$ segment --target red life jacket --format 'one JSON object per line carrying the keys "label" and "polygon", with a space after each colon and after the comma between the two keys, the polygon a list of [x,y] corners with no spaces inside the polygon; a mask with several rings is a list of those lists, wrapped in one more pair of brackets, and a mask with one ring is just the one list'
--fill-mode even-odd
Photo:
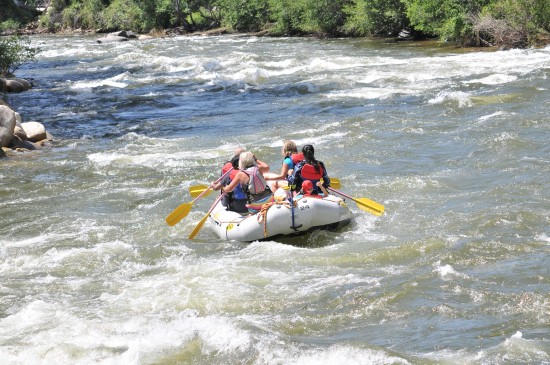
{"label": "red life jacket", "polygon": [[293,154],[289,157],[291,158],[294,165],[295,165],[304,160],[304,156],[303,153],[296,153],[294,154]]}
{"label": "red life jacket", "polygon": [[302,180],[308,180],[312,181],[313,185],[323,177],[324,170],[322,166],[319,166],[319,172],[315,171],[315,166],[305,163],[307,164],[304,164],[301,170],[301,176]]}
{"label": "red life jacket", "polygon": [[227,161],[222,168],[222,175],[226,173],[227,171],[233,167],[231,161]]}
{"label": "red life jacket", "polygon": [[324,167],[319,165],[319,172],[316,171],[315,166],[306,163],[302,167],[300,171],[300,176],[303,182],[308,180],[312,182],[313,189],[311,194],[319,194],[321,191],[316,185],[322,178],[325,172]]}

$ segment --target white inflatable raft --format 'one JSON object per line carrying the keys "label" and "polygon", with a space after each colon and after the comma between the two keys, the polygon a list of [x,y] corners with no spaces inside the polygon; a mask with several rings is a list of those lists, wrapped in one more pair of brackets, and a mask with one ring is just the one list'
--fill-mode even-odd
{"label": "white inflatable raft", "polygon": [[352,215],[344,200],[334,195],[323,198],[315,197],[303,197],[296,200],[294,210],[288,201],[274,203],[256,215],[246,216],[228,210],[219,202],[210,215],[213,228],[219,238],[228,240],[245,241],[252,241],[268,239],[281,235],[293,235],[306,233],[317,229],[336,230],[350,223]]}

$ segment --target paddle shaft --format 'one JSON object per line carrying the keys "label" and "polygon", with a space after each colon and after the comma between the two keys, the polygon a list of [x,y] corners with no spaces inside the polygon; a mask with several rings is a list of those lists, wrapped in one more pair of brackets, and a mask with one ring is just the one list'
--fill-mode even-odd
{"label": "paddle shaft", "polygon": [[189,236],[188,238],[192,240],[199,232],[209,216],[215,207],[225,194],[226,193],[222,193],[214,202],[213,205],[212,205],[207,213],[201,220],[193,230]]}
{"label": "paddle shaft", "polygon": [[[173,226],[188,215],[192,207],[193,203],[201,197],[208,193],[212,189],[210,185],[209,187],[196,197],[192,202],[188,203],[183,203],[179,206],[171,213],[167,216],[165,220],[168,225]],[[220,181],[231,172],[234,168],[231,168],[218,179],[216,183]]]}
{"label": "paddle shaft", "polygon": [[356,200],[352,197],[344,193],[330,187],[328,187],[328,190],[332,191],[338,194],[355,201]]}

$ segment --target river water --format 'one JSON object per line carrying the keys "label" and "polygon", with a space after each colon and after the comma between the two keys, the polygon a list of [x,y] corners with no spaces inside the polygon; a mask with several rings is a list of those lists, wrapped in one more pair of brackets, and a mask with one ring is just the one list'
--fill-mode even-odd
{"label": "river water", "polygon": [[[182,37],[99,45],[92,36],[35,36],[31,42],[42,49],[36,63],[23,65],[16,76],[35,80],[30,92],[7,95],[7,101],[27,120],[41,121],[56,138],[50,146],[40,151],[18,153],[0,162],[0,363],[13,364],[550,364],[550,48],[486,52],[454,49],[435,44],[339,39],[220,37]],[[214,201],[214,194],[195,202],[188,216],[172,228],[165,223],[165,217],[180,204],[191,201],[188,187],[213,181],[236,146],[244,145],[278,172],[281,166],[280,148],[284,139],[294,139],[299,146],[312,142],[331,176],[340,178],[343,191],[354,197],[366,197],[385,205],[385,215],[376,218],[349,202],[354,215],[352,224],[339,231],[277,240],[248,243],[220,241],[207,223],[193,242],[186,238]]]}

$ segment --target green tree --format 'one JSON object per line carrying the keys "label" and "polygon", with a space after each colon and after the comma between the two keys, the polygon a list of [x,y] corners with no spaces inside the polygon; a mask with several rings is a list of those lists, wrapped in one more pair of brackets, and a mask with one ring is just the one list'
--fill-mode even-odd
{"label": "green tree", "polygon": [[104,24],[103,13],[105,6],[102,0],[88,0],[84,2],[74,2],[62,10],[62,16],[63,22],[62,27],[73,29],[83,28],[84,29],[95,29],[102,28]]}
{"label": "green tree", "polygon": [[268,0],[219,0],[218,3],[221,9],[223,23],[229,26],[233,29],[240,32],[250,32],[262,30],[269,18],[269,7]]}
{"label": "green tree", "polygon": [[482,44],[495,45],[508,48],[521,47],[543,43],[541,40],[550,36],[550,3],[546,0],[499,0],[486,6],[481,15],[475,18],[475,23],[474,28]]}
{"label": "green tree", "polygon": [[483,6],[487,5],[492,0],[403,0],[406,7],[406,13],[411,24],[415,29],[429,35],[437,36],[443,40],[455,42],[462,44],[470,44],[475,41],[475,35],[473,29],[473,19],[476,14],[479,14]]}
{"label": "green tree", "polygon": [[0,38],[0,75],[5,76],[9,76],[25,62],[34,60],[35,56],[39,50],[30,46],[31,41],[28,37],[18,36],[12,36],[5,38]]}
{"label": "green tree", "polygon": [[346,13],[344,12],[344,8],[349,7],[353,0],[308,0],[306,8],[306,22],[310,23],[316,30],[324,34],[332,36],[343,34],[343,26],[346,20]]}
{"label": "green tree", "polygon": [[345,27],[347,32],[352,35],[363,36],[396,36],[403,29],[408,27],[409,23],[407,17],[404,3],[400,0],[357,0],[343,9],[349,15]]}
{"label": "green tree", "polygon": [[307,30],[305,26],[304,14],[306,7],[306,0],[270,0],[269,4],[271,19],[273,21],[272,30],[275,34],[290,35],[299,35],[305,33]]}

